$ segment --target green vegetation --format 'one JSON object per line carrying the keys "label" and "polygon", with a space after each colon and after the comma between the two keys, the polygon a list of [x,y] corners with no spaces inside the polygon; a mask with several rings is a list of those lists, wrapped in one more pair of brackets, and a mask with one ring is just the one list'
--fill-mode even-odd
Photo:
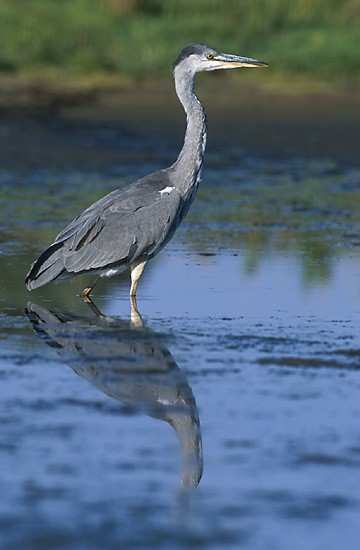
{"label": "green vegetation", "polygon": [[138,78],[153,78],[165,75],[179,48],[190,41],[203,41],[225,50],[258,56],[270,61],[273,74],[298,74],[328,80],[360,81],[360,0],[56,0],[0,0],[0,69],[3,73],[30,74],[50,74],[72,76],[107,74]]}

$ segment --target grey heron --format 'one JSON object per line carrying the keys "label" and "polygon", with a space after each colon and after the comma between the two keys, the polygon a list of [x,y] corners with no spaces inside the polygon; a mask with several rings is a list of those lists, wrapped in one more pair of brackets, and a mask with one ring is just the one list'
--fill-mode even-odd
{"label": "grey heron", "polygon": [[221,53],[203,44],[191,44],[182,50],[174,65],[174,75],[176,92],[186,114],[187,124],[183,146],[175,162],[169,167],[150,174],[136,181],[126,189],[116,189],[87,208],[66,227],[32,265],[25,279],[26,288],[30,291],[67,274],[71,276],[91,272],[97,275],[95,283],[83,290],[82,297],[90,296],[98,277],[111,277],[129,268],[131,275],[130,295],[135,297],[139,281],[147,261],[156,255],[168,242],[186,214],[195,196],[200,180],[206,141],[206,118],[204,110],[194,91],[194,82],[197,72],[246,67],[264,67],[267,63],[251,58]]}
{"label": "grey heron", "polygon": [[25,311],[36,333],[48,345],[56,349],[61,358],[71,367],[76,374],[87,380],[105,394],[123,404],[169,424],[174,430],[179,440],[182,466],[181,479],[182,486],[190,488],[196,487],[201,479],[203,468],[203,460],[201,430],[197,406],[194,396],[185,374],[179,367],[168,349],[164,344],[163,337],[144,325],[136,306],[136,301],[131,298],[131,322],[103,315],[89,298],[88,304],[97,317],[82,317],[67,313],[50,311],[36,304],[29,303]]}

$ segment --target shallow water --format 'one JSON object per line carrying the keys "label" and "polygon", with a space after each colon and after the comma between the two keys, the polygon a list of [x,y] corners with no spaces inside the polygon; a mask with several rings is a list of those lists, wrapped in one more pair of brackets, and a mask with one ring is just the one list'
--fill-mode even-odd
{"label": "shallow water", "polygon": [[[138,307],[130,319],[127,278],[101,283],[94,297],[96,308],[81,302],[77,295],[88,279],[55,284],[30,294],[23,287],[23,277],[33,258],[74,214],[104,193],[172,160],[177,147],[164,136],[157,135],[156,146],[141,132],[115,125],[110,129],[96,122],[91,128],[48,121],[5,122],[2,135],[11,136],[9,151],[24,127],[33,140],[24,162],[12,157],[0,173],[1,225],[0,408],[1,534],[3,548],[194,548],[337,549],[346,542],[346,548],[357,548],[360,470],[360,333],[360,169],[353,163],[321,158],[256,156],[237,147],[209,148],[202,187],[187,219],[167,248],[147,268],[139,290]],[[120,161],[111,151],[120,150]]]}

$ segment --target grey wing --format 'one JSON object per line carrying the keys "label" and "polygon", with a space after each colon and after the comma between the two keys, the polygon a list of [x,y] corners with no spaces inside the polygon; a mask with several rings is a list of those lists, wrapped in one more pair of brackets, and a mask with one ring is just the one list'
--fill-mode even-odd
{"label": "grey wing", "polygon": [[181,196],[172,184],[166,169],[149,175],[137,181],[125,190],[116,190],[94,203],[76,218],[57,236],[55,240],[33,263],[25,278],[26,287],[30,290],[40,287],[68,272],[75,274],[90,270],[97,270],[109,267],[129,266],[138,259],[144,260],[151,257],[169,240],[180,221],[184,205]]}
{"label": "grey wing", "polygon": [[63,261],[66,271],[76,273],[86,270],[99,269],[118,264],[129,264],[140,258],[150,257],[170,238],[177,224],[177,220],[181,209],[181,195],[174,189],[168,193],[162,193],[156,189],[149,189],[145,186],[135,185],[131,191],[114,193],[105,197],[108,201],[87,210],[57,237],[56,242],[62,242]]}

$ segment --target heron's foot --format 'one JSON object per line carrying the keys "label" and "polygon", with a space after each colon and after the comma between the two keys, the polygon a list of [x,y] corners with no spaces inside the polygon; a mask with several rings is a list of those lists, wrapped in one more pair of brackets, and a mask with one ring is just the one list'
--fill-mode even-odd
{"label": "heron's foot", "polygon": [[90,297],[92,293],[94,287],[87,287],[85,288],[84,288],[80,295],[84,300],[86,299],[90,299]]}
{"label": "heron's foot", "polygon": [[91,285],[83,289],[83,290],[80,295],[81,298],[85,300],[85,299],[90,297],[99,279],[98,277]]}

